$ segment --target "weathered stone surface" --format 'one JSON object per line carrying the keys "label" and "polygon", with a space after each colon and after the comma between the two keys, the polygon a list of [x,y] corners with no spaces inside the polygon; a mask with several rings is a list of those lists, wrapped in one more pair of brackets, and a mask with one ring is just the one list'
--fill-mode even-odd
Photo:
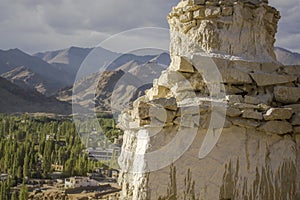
{"label": "weathered stone surface", "polygon": [[292,109],[293,113],[295,113],[300,112],[300,104],[292,104],[284,106],[284,108],[288,108]]}
{"label": "weathered stone surface", "polygon": [[209,94],[208,87],[205,81],[200,73],[194,73],[189,79],[190,84],[192,87],[194,91],[199,91],[203,94],[205,94],[205,93]]}
{"label": "weathered stone surface", "polygon": [[259,129],[268,133],[278,134],[281,135],[293,132],[293,128],[291,124],[285,121],[270,121],[262,125]]}
{"label": "weathered stone surface", "polygon": [[151,105],[150,104],[143,101],[138,101],[138,102],[134,108],[133,112],[132,114],[133,118],[137,118],[144,119],[149,118],[149,110]]}
{"label": "weathered stone surface", "polygon": [[182,127],[189,128],[193,128],[195,125],[195,123],[192,115],[187,115],[183,117],[181,117],[175,118],[178,120],[178,124]]}
{"label": "weathered stone surface", "polygon": [[[277,24],[280,15],[276,9],[272,9],[267,5],[260,4],[252,8],[241,2],[236,2],[233,8],[233,14],[230,16],[231,11],[224,9],[224,16],[220,7],[215,5],[219,4],[219,1],[207,1],[205,5],[205,16],[203,19],[197,15],[197,19],[193,18],[193,19],[198,20],[196,28],[190,28],[187,30],[185,26],[177,17],[185,13],[181,11],[189,4],[192,6],[193,2],[183,1],[172,12],[168,19],[171,30],[171,44],[170,49],[171,55],[184,55],[188,53],[194,53],[201,52],[214,53],[222,55],[229,55],[234,56],[248,60],[262,61],[271,63],[276,60],[273,48],[275,42],[274,38],[277,28]],[[227,5],[229,1],[226,1],[220,5]],[[248,31],[236,31],[242,29],[247,30]],[[231,5],[235,2],[230,2],[229,5]],[[267,21],[271,19],[271,23]],[[231,37],[234,33],[235,37]],[[254,43],[253,41],[260,41]]]}
{"label": "weathered stone surface", "polygon": [[213,117],[213,119],[211,114],[205,115],[203,118],[201,115],[200,125],[201,123],[201,128],[206,129],[217,129],[228,128],[232,126],[232,122],[227,119],[225,119],[224,124],[213,124],[213,121],[216,121],[224,119],[224,116],[222,114],[218,114],[218,113]]}
{"label": "weathered stone surface", "polygon": [[259,98],[260,103],[266,104],[267,105],[271,105],[273,101],[274,97],[273,91],[272,93],[270,90],[265,90],[267,91],[259,92],[259,94],[257,96],[258,100]]}
{"label": "weathered stone surface", "polygon": [[175,111],[177,110],[177,103],[175,98],[158,98],[160,99],[156,99],[149,102],[151,103],[163,106],[164,108]]}
{"label": "weathered stone surface", "polygon": [[151,106],[149,110],[149,116],[151,119],[155,119],[154,118],[160,121],[165,123],[169,123],[172,122],[175,116],[176,112],[174,111],[167,110],[161,105],[154,105],[156,106]]}
{"label": "weathered stone surface", "polygon": [[296,65],[298,66],[283,66],[283,71],[288,74],[291,75],[298,75],[299,77],[300,73],[300,69],[299,71],[300,66]]}
{"label": "weathered stone surface", "polygon": [[149,125],[151,122],[151,120],[149,119],[137,119],[134,121],[129,123],[129,129],[138,129],[143,126],[145,125]]}
{"label": "weathered stone surface", "polygon": [[247,94],[244,98],[244,102],[248,104],[252,104],[256,105],[262,102],[261,101],[258,97],[248,96]]}
{"label": "weathered stone surface", "polygon": [[145,92],[148,98],[151,100],[159,98],[166,97],[170,91],[169,89],[163,86],[157,85],[157,86],[150,89]]}
{"label": "weathered stone surface", "polygon": [[205,16],[205,8],[204,8],[194,11],[194,18],[197,19],[203,19]]}
{"label": "weathered stone surface", "polygon": [[233,13],[233,8],[231,7],[224,7],[226,6],[222,7],[222,15],[227,16],[231,16]]}
{"label": "weathered stone surface", "polygon": [[195,93],[193,88],[191,84],[188,80],[184,80],[184,81],[177,82],[171,89],[171,91],[175,94],[176,94],[186,91],[192,91],[193,95]]}
{"label": "weathered stone surface", "polygon": [[190,29],[193,29],[191,28],[196,27],[197,23],[197,21],[196,20],[192,20],[192,21],[187,22],[182,25],[183,29],[183,32],[186,33],[190,31]]}
{"label": "weathered stone surface", "polygon": [[170,66],[170,70],[184,72],[193,73],[194,71],[194,69],[192,65],[186,58],[179,56],[175,56],[172,58],[172,62]]}
{"label": "weathered stone surface", "polygon": [[220,72],[222,76],[223,80],[224,83],[241,84],[251,84],[252,82],[251,78],[250,77],[248,74],[242,71],[232,68],[230,69],[221,69]]}
{"label": "weathered stone surface", "polygon": [[179,114],[182,115],[198,115],[200,114],[200,110],[199,106],[188,106],[184,107],[180,107]]}
{"label": "weathered stone surface", "polygon": [[258,105],[249,104],[243,103],[235,103],[234,106],[235,107],[243,110],[248,109],[260,109],[260,106]]}
{"label": "weathered stone surface", "polygon": [[251,119],[262,120],[263,118],[262,113],[249,109],[245,110],[244,109],[242,117],[245,118]]}
{"label": "weathered stone surface", "polygon": [[174,124],[179,125],[179,126],[182,130],[183,126],[185,128],[196,128],[198,127],[199,129],[200,123],[200,116],[198,115],[183,115],[180,117],[176,117],[175,121],[174,119]]}
{"label": "weathered stone surface", "polygon": [[214,17],[220,15],[221,10],[220,7],[207,7],[205,11],[205,16],[208,17]]}
{"label": "weathered stone surface", "polygon": [[232,95],[237,94],[239,94],[243,92],[243,90],[237,87],[233,86],[225,85],[225,88],[226,94]]}
{"label": "weathered stone surface", "polygon": [[251,119],[250,119],[234,118],[230,120],[234,125],[247,128],[255,128],[259,126],[261,124],[255,120]]}
{"label": "weathered stone surface", "polygon": [[243,101],[243,99],[242,95],[226,95],[226,100],[227,100],[229,104],[240,103],[244,102]]}
{"label": "weathered stone surface", "polygon": [[267,62],[267,63],[265,62],[261,64],[261,71],[267,73],[273,73],[277,71],[281,66],[277,63],[273,63],[273,62],[271,63]]}
{"label": "weathered stone surface", "polygon": [[227,116],[232,117],[237,117],[241,115],[242,113],[242,111],[240,109],[229,107],[226,111]]}
{"label": "weathered stone surface", "polygon": [[247,73],[251,73],[261,71],[261,63],[259,62],[255,62],[251,61],[253,62],[246,60],[234,60],[229,63],[229,66],[243,71]]}
{"label": "weathered stone surface", "polygon": [[193,17],[193,13],[192,12],[188,12],[185,14],[180,16],[180,21],[184,23],[187,22],[191,21]]}
{"label": "weathered stone surface", "polygon": [[[293,129],[294,133],[299,134],[300,134],[300,126],[295,126]],[[300,146],[300,143],[299,144]]]}
{"label": "weathered stone surface", "polygon": [[298,113],[295,113],[291,121],[292,125],[299,126],[300,126],[300,112],[296,112]]}
{"label": "weathered stone surface", "polygon": [[271,110],[270,108],[264,116],[264,119],[267,120],[286,120],[291,118],[293,113],[292,110],[293,109],[287,108],[271,108]]}
{"label": "weathered stone surface", "polygon": [[218,0],[206,0],[206,5],[209,6],[217,6],[218,4]]}
{"label": "weathered stone surface", "polygon": [[285,83],[289,83],[297,80],[297,78],[296,76],[282,75],[266,74],[258,73],[251,73],[251,77],[254,79],[258,86],[265,86],[281,84]]}
{"label": "weathered stone surface", "polygon": [[290,87],[276,86],[274,90],[276,100],[279,102],[285,103],[289,104],[296,103],[299,101],[300,97],[300,88],[294,87]]}
{"label": "weathered stone surface", "polygon": [[204,5],[205,4],[205,0],[192,0],[194,4],[199,5]]}
{"label": "weathered stone surface", "polygon": [[158,79],[157,84],[161,86],[163,86],[169,88],[173,87],[176,83],[186,80],[186,78],[179,72],[173,71],[167,70],[169,71],[163,71],[161,75]]}
{"label": "weathered stone surface", "polygon": [[176,92],[176,90],[173,90],[175,88],[172,88],[172,92],[173,96],[175,97],[177,101],[182,101],[186,99],[191,99],[196,97],[196,95],[195,91],[190,90],[188,91],[184,91]]}
{"label": "weathered stone surface", "polygon": [[123,113],[119,115],[118,120],[117,128],[119,128],[123,130],[127,130],[131,128],[129,126],[130,122],[132,122],[132,119],[129,113],[125,112],[123,112]]}

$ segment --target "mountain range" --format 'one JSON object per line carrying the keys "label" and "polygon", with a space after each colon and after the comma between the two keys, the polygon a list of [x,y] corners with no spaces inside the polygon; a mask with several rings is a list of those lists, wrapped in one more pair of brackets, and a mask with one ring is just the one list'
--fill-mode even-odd
{"label": "mountain range", "polygon": [[[151,87],[153,82],[170,63],[170,57],[168,53],[164,52],[154,55],[137,55],[132,53],[122,54],[110,51],[99,47],[95,48],[91,48],[69,47],[71,48],[61,50],[41,52],[31,55],[27,54],[19,49],[0,50],[0,91],[1,107],[0,112],[40,112],[71,113],[72,94],[77,104],[86,109],[92,109],[96,108],[97,111],[108,111],[112,109],[120,111],[124,106],[143,94],[145,90]],[[286,65],[300,65],[300,54],[291,52],[282,48],[276,47],[275,52],[278,60]],[[86,58],[93,61],[93,55],[95,60],[93,63],[86,66],[80,76],[77,74]]]}
{"label": "mountain range", "polygon": [[62,114],[66,115],[71,113],[71,105],[67,103],[59,101],[54,98],[47,97],[38,92],[32,90],[20,88],[20,87],[3,78],[0,77],[0,113],[26,113],[24,112],[33,113],[39,112],[42,113],[49,113]]}
{"label": "mountain range", "polygon": [[[153,79],[158,77],[162,70],[163,70],[170,64],[170,58],[168,53],[163,53],[156,55],[149,55],[121,54],[109,51],[102,48],[95,49],[89,48],[69,47],[71,48],[60,50],[37,53],[33,55],[27,54],[18,49],[5,50],[0,50],[0,76],[10,81],[10,88],[14,85],[20,94],[39,95],[43,100],[47,99],[52,100],[56,98],[56,103],[65,105],[65,101],[69,106],[72,101],[73,91],[83,90],[76,93],[83,99],[77,103],[85,108],[90,108],[95,102],[97,110],[102,111],[110,110],[110,96],[114,95],[119,97],[119,103],[131,101],[132,98],[136,98],[138,93],[143,94],[144,89],[151,87]],[[97,63],[86,68],[84,76],[76,77],[80,67],[87,56],[93,55],[96,52]],[[19,107],[14,109],[7,107],[11,109],[0,110],[0,112],[14,112],[19,109],[20,111],[27,110]],[[4,93],[0,95],[0,99],[9,99],[13,97]],[[137,92],[134,91],[140,88],[145,88],[141,91]],[[8,84],[1,83],[3,87],[8,87]],[[90,95],[95,95],[95,97],[90,98]],[[44,109],[46,113],[50,109]],[[99,71],[101,67],[105,70]],[[67,112],[70,113],[70,106]],[[116,84],[119,88],[114,88]],[[91,88],[96,88],[95,92]],[[35,113],[35,108],[31,110]],[[36,100],[32,98],[33,103]],[[55,107],[63,107],[59,105]]]}
{"label": "mountain range", "polygon": [[278,61],[285,65],[300,65],[300,54],[295,52],[292,52],[283,48],[277,47],[275,47],[275,53]]}

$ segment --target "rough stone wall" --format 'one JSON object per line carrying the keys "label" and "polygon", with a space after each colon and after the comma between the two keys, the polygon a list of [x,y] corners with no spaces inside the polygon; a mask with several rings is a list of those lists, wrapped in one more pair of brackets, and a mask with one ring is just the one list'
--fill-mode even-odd
{"label": "rough stone wall", "polygon": [[280,17],[279,12],[275,9],[269,6],[266,2],[254,0],[248,1],[226,0],[222,1],[212,0],[186,0],[180,2],[177,6],[173,8],[168,18],[171,34],[171,45],[170,50],[172,55],[185,55],[189,53],[205,52],[210,53],[239,57],[246,59],[258,61],[271,61],[275,59],[275,55],[273,49],[275,40],[274,37],[277,30],[277,24]]}
{"label": "rough stone wall", "polygon": [[[185,177],[189,168],[195,182],[194,189],[196,197],[203,200],[214,199],[256,199],[297,200],[300,196],[300,152],[300,73],[299,66],[283,66],[274,60],[273,46],[279,15],[276,9],[269,7],[266,2],[254,1],[220,1],[191,1],[185,0],[175,7],[169,17],[171,29],[171,46],[172,62],[169,68],[161,74],[160,78],[154,81],[153,87],[134,103],[134,109],[126,112],[120,116],[120,125],[125,131],[124,140],[120,162],[123,170],[120,177],[123,199],[156,199],[160,196],[165,195],[170,184],[168,164],[174,163],[177,169],[176,199],[184,199]],[[210,153],[203,158],[199,157],[199,149],[208,135],[217,135],[221,136]],[[219,20],[223,19],[224,12],[228,15],[230,23],[219,25]],[[200,10],[204,10],[205,18],[202,14],[196,13]],[[226,108],[226,112],[217,111],[221,108]],[[221,126],[216,122],[224,120]],[[205,16],[212,13],[216,13],[211,16]],[[218,69],[211,74],[212,69]],[[217,90],[211,89],[217,86]]]}

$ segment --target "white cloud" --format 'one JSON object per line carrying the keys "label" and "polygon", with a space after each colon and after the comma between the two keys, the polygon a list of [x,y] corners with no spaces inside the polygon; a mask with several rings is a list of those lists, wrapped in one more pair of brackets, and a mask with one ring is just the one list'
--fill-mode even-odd
{"label": "white cloud", "polygon": [[[94,46],[111,35],[133,28],[153,26],[168,28],[166,17],[172,7],[177,4],[179,0],[172,1],[156,0],[71,0],[24,0],[20,1],[8,0],[1,0],[0,7],[0,27],[0,36],[0,49],[19,48],[28,52],[35,52],[43,50],[65,48],[69,46]],[[300,0],[270,0],[270,4],[273,5],[281,11],[282,18],[280,22],[276,45],[284,47],[293,50],[299,50],[300,48],[297,43],[300,37]]]}
{"label": "white cloud", "polygon": [[300,37],[300,11],[299,13],[300,7],[300,1],[298,0],[270,0],[270,4],[275,7],[279,10],[281,14],[281,18],[279,22],[279,26],[278,30],[277,39],[276,45],[282,47],[286,48],[291,50],[300,52],[300,43],[299,45]]}

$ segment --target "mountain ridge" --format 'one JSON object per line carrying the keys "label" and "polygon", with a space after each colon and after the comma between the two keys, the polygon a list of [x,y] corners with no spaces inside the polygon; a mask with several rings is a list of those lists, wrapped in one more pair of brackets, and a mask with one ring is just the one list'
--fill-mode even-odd
{"label": "mountain ridge", "polygon": [[4,78],[0,77],[0,105],[1,103],[0,112],[3,113],[19,113],[26,112],[30,113],[39,112],[51,113],[60,114],[71,114],[71,105],[65,102],[61,102],[54,98],[50,98],[43,95],[35,91],[27,89],[27,90],[20,87],[12,83]]}
{"label": "mountain ridge", "polygon": [[300,54],[296,52],[293,52],[283,48],[279,47],[275,47],[275,53],[278,61],[285,65],[300,65]]}

